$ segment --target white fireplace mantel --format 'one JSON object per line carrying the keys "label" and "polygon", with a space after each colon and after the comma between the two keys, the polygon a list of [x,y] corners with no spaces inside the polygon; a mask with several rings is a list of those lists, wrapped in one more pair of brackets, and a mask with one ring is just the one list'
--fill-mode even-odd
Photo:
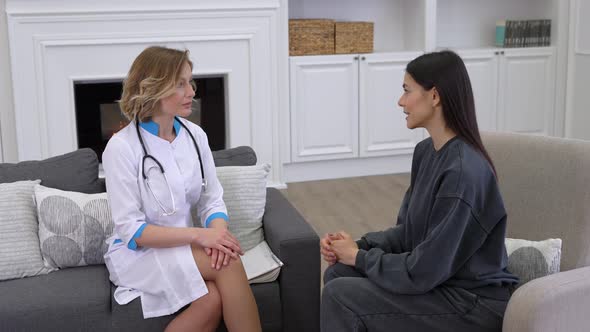
{"label": "white fireplace mantel", "polygon": [[226,88],[228,147],[250,145],[256,151],[259,161],[271,164],[273,169],[269,185],[281,186],[281,139],[278,134],[284,126],[279,110],[286,104],[284,84],[287,73],[282,59],[287,59],[285,16],[280,0],[174,0],[170,1],[138,0],[117,1],[63,0],[7,0],[6,7],[9,32],[18,153],[20,160],[41,159],[65,153],[77,149],[73,83],[78,81],[123,79],[134,59],[146,46],[159,45],[190,50],[195,75],[222,74],[226,79]]}

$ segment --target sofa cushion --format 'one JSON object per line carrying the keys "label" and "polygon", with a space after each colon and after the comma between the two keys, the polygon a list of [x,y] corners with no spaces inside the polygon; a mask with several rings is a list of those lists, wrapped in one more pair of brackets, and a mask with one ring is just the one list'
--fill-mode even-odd
{"label": "sofa cushion", "polygon": [[2,297],[0,304],[0,331],[104,331],[110,328],[110,300],[108,272],[104,266],[91,266],[67,269],[32,278],[18,279],[0,282],[0,293]]}
{"label": "sofa cushion", "polygon": [[212,152],[214,160],[214,162],[217,167],[226,166],[248,166],[255,165],[257,161],[256,155],[254,151],[251,147],[247,146],[240,146],[238,147],[215,151]]}
{"label": "sofa cushion", "polygon": [[218,179],[223,189],[223,199],[227,207],[229,219],[229,230],[235,235],[244,251],[250,250],[263,241],[262,219],[264,214],[266,201],[266,189],[267,179],[270,169],[270,165],[265,164],[250,166],[240,166],[218,167],[216,169]]}
{"label": "sofa cushion", "polygon": [[0,164],[0,183],[40,179],[44,186],[70,191],[89,193],[98,193],[104,191],[104,184],[98,180],[98,160],[95,152],[87,147],[73,152],[39,161],[24,161],[19,163],[13,164],[8,163]]}
{"label": "sofa cushion", "polygon": [[108,248],[106,241],[112,234],[114,226],[106,193],[92,194],[87,194],[50,188],[38,184],[35,188],[35,198],[37,206],[39,225],[39,238],[42,256],[46,266],[52,268],[61,268],[99,264],[104,264],[104,255]]}
{"label": "sofa cushion", "polygon": [[44,266],[39,246],[38,227],[33,196],[34,188],[40,181],[19,181],[12,183],[0,183],[0,280],[12,279],[46,274],[52,270]]}
{"label": "sofa cushion", "polygon": [[561,239],[549,239],[542,241],[532,241],[517,239],[506,238],[506,246],[508,257],[508,270],[520,278],[518,286],[521,286],[531,280],[560,272],[561,247],[562,243]]}
{"label": "sofa cushion", "polygon": [[[121,305],[117,304],[112,295],[112,319],[113,331],[163,331],[166,325],[173,319],[175,315],[166,316],[147,319],[143,319],[141,304],[141,299],[137,298],[126,305]],[[282,331],[282,319],[280,289],[277,281],[269,283],[251,285],[254,296],[258,307],[262,328],[264,332]],[[218,331],[226,331],[225,327],[222,323]],[[111,293],[114,293],[116,287],[112,286]]]}

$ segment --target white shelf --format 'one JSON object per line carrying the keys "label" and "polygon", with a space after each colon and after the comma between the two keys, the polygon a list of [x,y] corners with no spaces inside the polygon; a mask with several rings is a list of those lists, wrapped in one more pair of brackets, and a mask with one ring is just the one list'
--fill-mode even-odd
{"label": "white shelf", "polygon": [[399,56],[403,57],[407,55],[411,55],[412,57],[416,57],[416,54],[422,53],[424,51],[421,50],[417,51],[378,51],[370,53],[365,53],[355,54],[357,53],[349,54],[339,54],[317,55],[309,55],[293,56],[289,56],[290,59],[307,58],[313,57],[318,59],[325,58],[330,58],[348,56],[354,56],[361,55],[359,56],[368,55],[387,56],[392,55]]}
{"label": "white shelf", "polygon": [[289,18],[324,18],[345,21],[367,21],[374,22],[374,52],[409,51],[425,50],[425,0],[295,0],[291,0],[289,4]]}
{"label": "white shelf", "polygon": [[556,37],[557,15],[558,0],[496,0],[492,1],[486,0],[438,0],[436,4],[436,48],[468,49],[479,48],[493,48],[495,40],[495,30],[496,22],[500,20],[552,19],[551,41],[553,46]]}

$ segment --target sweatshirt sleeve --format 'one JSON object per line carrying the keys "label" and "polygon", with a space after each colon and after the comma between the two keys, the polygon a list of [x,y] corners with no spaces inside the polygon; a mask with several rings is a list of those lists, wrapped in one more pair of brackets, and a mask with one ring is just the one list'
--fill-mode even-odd
{"label": "sweatshirt sleeve", "polygon": [[355,266],[367,275],[369,279],[381,287],[396,293],[409,294],[421,294],[429,291],[453,276],[456,272],[473,254],[482,244],[487,235],[473,214],[470,206],[460,198],[447,196],[436,198],[428,223],[430,226],[424,241],[410,252],[396,253],[388,253],[381,248],[375,247],[368,250],[360,249],[357,255]]}
{"label": "sweatshirt sleeve", "polygon": [[202,192],[197,204],[197,209],[199,218],[203,227],[208,227],[210,222],[215,219],[220,218],[224,219],[227,222],[229,222],[229,218],[227,214],[227,209],[223,199],[223,189],[217,177],[213,156],[209,146],[207,137],[203,129],[197,128],[197,135],[196,135],[201,153],[205,178],[207,182],[207,189]]}
{"label": "sweatshirt sleeve", "polygon": [[407,210],[411,193],[411,188],[408,188],[403,200],[398,214],[397,225],[384,231],[371,232],[366,234],[357,241],[357,244],[360,249],[368,250],[372,248],[380,248],[386,253],[401,253],[405,251],[405,246],[403,241],[405,229],[404,228],[405,217],[407,214]]}
{"label": "sweatshirt sleeve", "polygon": [[381,249],[384,253],[399,253],[403,252],[403,247],[402,242],[404,231],[404,226],[405,225],[401,224],[394,227],[388,229],[384,231],[372,232],[366,234],[359,240],[357,242],[359,249],[369,250],[373,248],[377,248]]}

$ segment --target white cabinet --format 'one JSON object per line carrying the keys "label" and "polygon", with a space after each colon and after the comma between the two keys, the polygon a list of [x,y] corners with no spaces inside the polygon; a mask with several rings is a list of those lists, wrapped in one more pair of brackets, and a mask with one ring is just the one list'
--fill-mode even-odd
{"label": "white cabinet", "polygon": [[406,64],[421,53],[415,52],[366,54],[358,55],[338,55],[290,58],[291,143],[292,161],[296,162],[390,155],[411,153],[415,144],[423,137],[420,130],[413,131],[406,128],[405,118],[397,103],[401,93]]}
{"label": "white cabinet", "polygon": [[479,129],[483,131],[495,131],[497,128],[497,107],[498,85],[498,65],[499,61],[498,57],[493,50],[473,50],[471,51],[460,51],[458,52],[464,61],[471,81],[475,104],[476,114]]}
{"label": "white cabinet", "polygon": [[[455,50],[463,58],[471,79],[479,128],[483,131],[505,131],[544,135],[562,135],[564,130],[566,86],[577,86],[576,101],[581,100],[581,84],[566,81],[568,33],[585,25],[568,26],[570,3],[577,4],[580,0],[367,0],[288,0],[288,18],[328,18],[336,20],[374,22],[374,54],[290,57],[289,136],[291,148],[283,168],[289,181],[302,181],[326,178],[378,174],[410,171],[412,149],[426,134],[424,129],[409,131],[398,104],[406,64],[421,53],[447,49]],[[503,20],[533,20],[551,19],[551,46],[530,48],[498,48],[494,45],[496,22]],[[580,132],[584,126],[569,122],[569,132]],[[581,102],[570,104],[570,109],[580,109]],[[585,61],[580,60],[576,67],[584,68]]]}
{"label": "white cabinet", "polygon": [[500,59],[498,122],[501,130],[514,132],[544,135],[553,135],[553,122],[555,93],[554,54],[554,48],[541,48],[537,49],[506,49]]}
{"label": "white cabinet", "polygon": [[306,161],[349,158],[358,157],[358,57],[350,55],[334,55],[332,56],[302,57],[291,57],[290,62],[290,100],[292,161]]}
{"label": "white cabinet", "polygon": [[549,47],[539,48],[469,50],[458,50],[466,65],[471,81],[474,94],[477,117],[480,130],[491,131],[505,131],[534,134],[552,135],[554,131],[553,125],[554,107],[554,83],[555,79],[554,68],[554,47]]}
{"label": "white cabinet", "polygon": [[402,86],[407,63],[422,53],[416,52],[383,54],[375,54],[361,55],[359,75],[359,121],[360,157],[368,157],[412,153],[414,147],[423,137],[422,129],[412,130],[407,129],[405,118],[402,108],[397,105],[403,91]]}

